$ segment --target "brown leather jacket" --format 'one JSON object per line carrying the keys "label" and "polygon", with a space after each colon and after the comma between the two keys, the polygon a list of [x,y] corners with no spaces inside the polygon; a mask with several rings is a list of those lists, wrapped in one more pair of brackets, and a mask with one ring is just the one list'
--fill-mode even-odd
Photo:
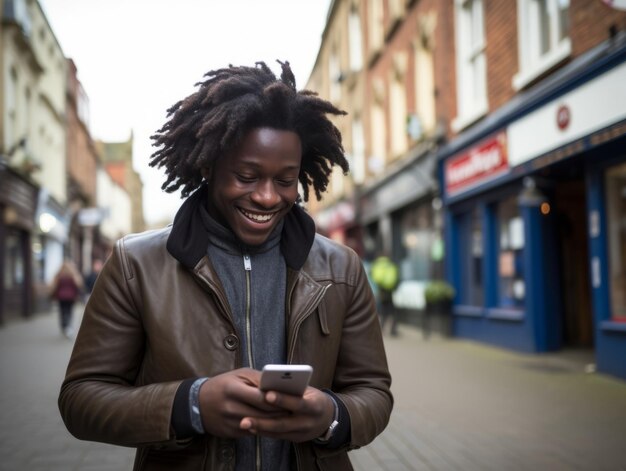
{"label": "brown leather jacket", "polygon": [[[171,425],[172,408],[177,389],[184,379],[218,374],[241,366],[238,338],[223,288],[206,255],[206,241],[197,236],[194,222],[187,224],[195,233],[181,238],[177,228],[181,223],[178,215],[172,230],[178,237],[170,237],[170,228],[127,237],[119,241],[99,277],[94,291],[89,300],[59,397],[59,407],[68,430],[78,438],[138,448],[134,470],[234,470],[234,441],[206,435],[176,441]],[[295,445],[294,465],[300,470],[335,470],[352,469],[347,456],[347,450],[368,444],[386,427],[392,408],[391,382],[373,296],[359,258],[352,250],[315,234],[303,256],[297,250],[290,252],[304,259],[300,269],[291,268],[287,254],[288,269],[287,338],[289,363],[310,363],[314,369],[311,386],[332,390],[345,406],[350,417],[351,435],[346,447],[333,450],[308,442]],[[286,243],[298,245],[299,238],[291,234]],[[284,232],[293,224],[286,222]]]}

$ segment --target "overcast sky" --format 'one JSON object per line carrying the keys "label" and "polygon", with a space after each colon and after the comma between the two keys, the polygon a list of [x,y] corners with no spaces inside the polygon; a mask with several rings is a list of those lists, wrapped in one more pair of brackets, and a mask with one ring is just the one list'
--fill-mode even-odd
{"label": "overcast sky", "polygon": [[170,220],[182,201],[178,195],[168,195],[159,188],[164,180],[162,172],[148,167],[149,156],[154,151],[149,138],[166,120],[166,109],[195,90],[194,86],[207,71],[229,65],[250,65],[259,60],[265,61],[276,73],[280,70],[276,59],[289,61],[295,74],[298,88],[304,88],[318,53],[330,0],[39,0],[66,57],[72,58],[78,69],[78,76],[90,100],[90,125],[92,137],[108,141],[124,141],[134,132],[134,167],[141,175],[144,186],[144,213],[148,224]]}

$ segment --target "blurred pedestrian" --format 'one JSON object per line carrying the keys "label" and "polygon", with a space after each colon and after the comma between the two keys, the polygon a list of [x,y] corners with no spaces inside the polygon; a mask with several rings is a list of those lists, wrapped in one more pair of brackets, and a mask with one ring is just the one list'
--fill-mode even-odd
{"label": "blurred pedestrian", "polygon": [[[308,200],[310,190],[320,200],[335,165],[348,170],[339,131],[327,115],[346,114],[312,92],[298,91],[288,62],[281,63],[282,74],[278,77],[261,61],[254,66],[230,67],[209,72],[197,91],[169,109],[167,122],[153,137],[157,148],[150,165],[166,169],[165,191],[180,191],[185,199],[170,227],[123,238],[103,266],[86,309],[59,398],[60,411],[69,431],[78,438],[137,447],[136,469],[149,470],[277,470],[352,469],[347,451],[367,444],[386,428],[393,402],[385,351],[374,300],[358,255],[352,249],[316,234],[314,222],[299,202]],[[302,396],[260,390],[261,368],[268,363],[310,364],[313,368],[311,383]]]}
{"label": "blurred pedestrian", "polygon": [[393,303],[392,295],[399,282],[399,271],[397,265],[385,254],[376,258],[371,266],[371,278],[377,287],[380,310],[381,327],[383,330],[388,319],[391,319],[390,336],[398,336],[398,322],[397,313]]}
{"label": "blurred pedestrian", "polygon": [[58,302],[59,310],[60,327],[62,334],[69,338],[73,337],[73,327],[72,325],[74,304],[80,297],[83,286],[83,281],[79,272],[74,263],[70,260],[65,260],[54,278],[50,290],[50,296]]}

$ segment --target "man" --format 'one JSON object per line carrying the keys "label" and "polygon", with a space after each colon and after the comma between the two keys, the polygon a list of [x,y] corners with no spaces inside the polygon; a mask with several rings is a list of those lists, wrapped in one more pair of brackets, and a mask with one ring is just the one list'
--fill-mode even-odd
{"label": "man", "polygon": [[[233,470],[352,469],[346,451],[367,444],[386,428],[393,402],[388,369],[373,297],[359,259],[353,251],[316,234],[313,221],[299,205],[298,182],[307,201],[310,187],[320,199],[334,164],[348,171],[339,132],[326,116],[345,113],[308,91],[296,91],[294,75],[286,61],[278,79],[263,62],[253,67],[231,67],[209,72],[197,91],[168,110],[168,121],[153,138],[158,148],[150,165],[165,168],[167,179],[162,188],[188,196],[170,228],[122,238],[105,265],[89,301],[58,401],[67,428],[78,438],[138,447],[134,469]],[[260,368],[269,363],[310,364],[313,368],[312,381],[302,397],[259,390]]]}
{"label": "man", "polygon": [[371,277],[373,281],[377,286],[377,292],[379,301],[381,321],[381,328],[384,329],[387,319],[391,318],[391,322],[390,335],[394,337],[398,336],[398,319],[392,297],[393,293],[397,286],[399,281],[398,266],[391,260],[387,254],[383,254],[376,258],[372,264],[371,269]]}

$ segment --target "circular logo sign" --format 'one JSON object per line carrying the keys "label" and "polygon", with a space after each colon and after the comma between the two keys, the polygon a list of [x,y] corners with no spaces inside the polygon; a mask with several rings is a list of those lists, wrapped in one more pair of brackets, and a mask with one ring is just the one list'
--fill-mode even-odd
{"label": "circular logo sign", "polygon": [[569,107],[566,105],[560,105],[557,110],[557,125],[559,129],[563,131],[569,126],[571,119],[571,113]]}

